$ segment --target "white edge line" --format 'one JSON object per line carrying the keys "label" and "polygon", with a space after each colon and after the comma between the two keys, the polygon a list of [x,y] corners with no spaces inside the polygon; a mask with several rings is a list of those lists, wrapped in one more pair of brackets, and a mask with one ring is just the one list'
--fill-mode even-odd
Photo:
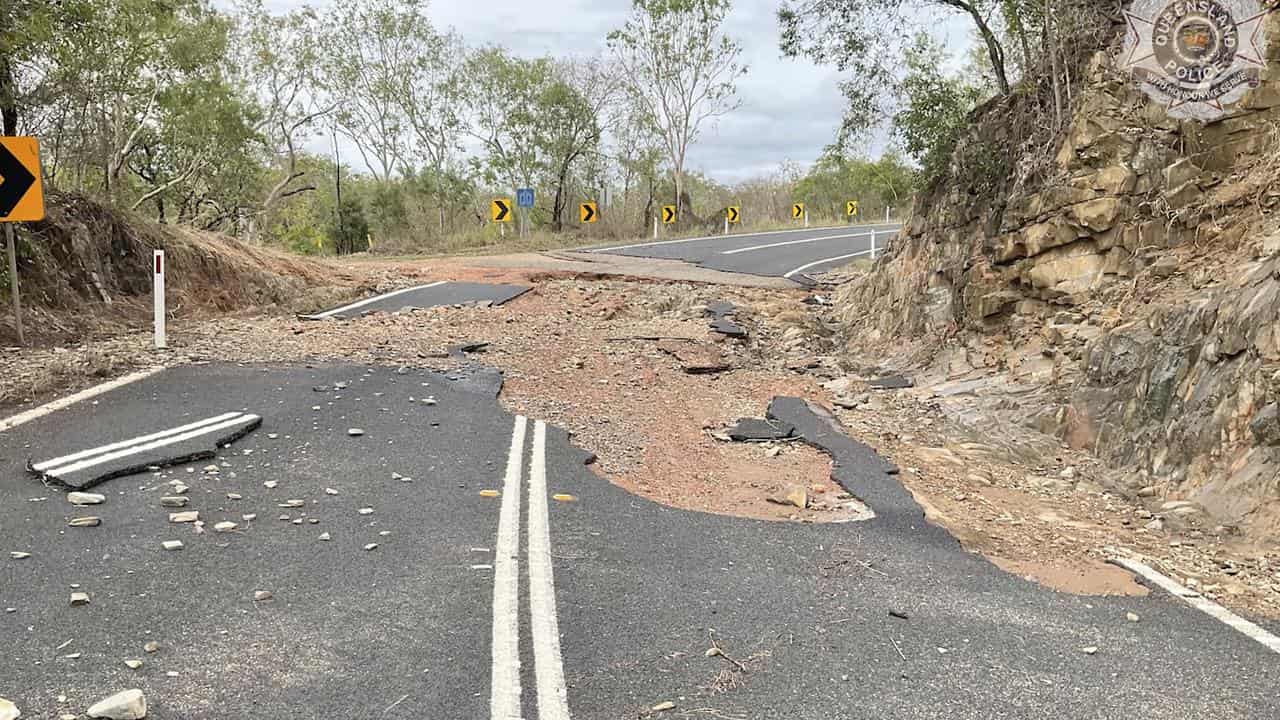
{"label": "white edge line", "polygon": [[438,286],[446,283],[447,281],[442,280],[431,283],[407,288],[382,294],[340,307],[310,316],[309,317],[316,319],[323,319],[373,303],[413,291],[426,289]]}
{"label": "white edge line", "polygon": [[595,253],[607,253],[612,251],[629,249],[701,241],[733,239],[769,235],[777,235],[804,232],[810,232],[841,229],[848,227],[843,225],[768,231],[723,235],[717,235],[646,242],[600,248],[583,248],[582,252]]}
{"label": "white edge line", "polygon": [[214,425],[208,426],[180,435],[170,437],[143,445],[135,445],[116,452],[96,456],[68,465],[42,470],[43,474],[55,477],[60,477],[98,465],[102,463],[193,439],[216,431],[244,424],[250,424],[262,420],[258,415],[246,414]]}
{"label": "white edge line", "polygon": [[826,263],[855,257],[872,253],[877,248],[874,248],[863,251],[822,259],[803,265],[784,274],[782,277],[789,279],[794,275],[809,268]]}
{"label": "white edge line", "polygon": [[40,462],[31,466],[33,470],[39,471],[63,465],[89,457],[114,451],[197,429],[242,415],[240,412],[230,412],[185,425],[86,450]]}
{"label": "white edge line", "polygon": [[63,398],[57,399],[39,407],[21,413],[0,421],[0,433],[16,427],[87,399],[92,398],[110,391],[156,374],[165,369],[164,365],[135,372],[105,383],[88,388]]}
{"label": "white edge line", "polygon": [[518,414],[515,419],[512,439],[505,476],[498,530],[493,559],[494,577],[490,714],[492,720],[521,720],[521,696],[519,660],[519,620],[518,615],[520,491],[527,418]]}
{"label": "white edge line", "polygon": [[871,236],[879,231],[867,231],[859,233],[826,236],[778,242],[724,251],[721,252],[722,255],[731,255],[758,250],[785,246],[830,240],[854,238]]}
{"label": "white edge line", "polygon": [[1123,557],[1109,557],[1109,561],[1142,577],[1174,596],[1267,647],[1273,652],[1280,653],[1280,638],[1257,625],[1236,615],[1220,605],[1206,598],[1198,592],[1189,589],[1141,562]]}
{"label": "white edge line", "polygon": [[546,424],[538,420],[535,425],[529,475],[528,542],[528,565],[531,631],[535,665],[538,716],[540,720],[570,720],[560,643],[549,532],[546,469]]}

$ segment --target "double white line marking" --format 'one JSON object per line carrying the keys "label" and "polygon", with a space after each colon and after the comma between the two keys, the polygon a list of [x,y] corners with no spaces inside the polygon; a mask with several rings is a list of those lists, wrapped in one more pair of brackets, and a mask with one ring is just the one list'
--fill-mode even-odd
{"label": "double white line marking", "polygon": [[115,460],[151,451],[235,428],[247,429],[257,425],[261,420],[260,416],[238,412],[230,412],[186,425],[131,439],[82,451],[34,464],[31,469],[44,475],[59,478]]}
{"label": "double white line marking", "polygon": [[[522,716],[519,650],[519,535],[522,474],[524,469],[524,451],[528,420],[523,416],[516,416],[505,477],[494,560],[494,582],[492,652],[491,720],[520,720]],[[535,420],[529,469],[527,547],[531,628],[536,681],[538,716],[540,720],[570,720],[560,646],[550,545],[546,471],[546,425]]]}

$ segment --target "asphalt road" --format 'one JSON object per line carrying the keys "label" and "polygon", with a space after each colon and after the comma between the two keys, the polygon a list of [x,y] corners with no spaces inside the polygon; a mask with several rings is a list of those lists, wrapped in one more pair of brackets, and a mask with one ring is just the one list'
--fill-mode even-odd
{"label": "asphalt road", "polygon": [[500,305],[528,291],[528,286],[463,282],[438,281],[384,293],[305,316],[304,319],[346,319],[370,312],[394,312],[411,307],[423,308],[436,306],[475,303],[485,303]]}
{"label": "asphalt road", "polygon": [[[869,502],[877,518],[843,526],[772,523],[673,510],[630,495],[596,476],[562,431],[500,410],[485,375],[461,381],[419,370],[208,365],[171,370],[0,434],[0,594],[0,635],[0,696],[15,701],[28,718],[56,718],[127,687],[144,689],[154,718],[536,718],[543,720],[638,718],[661,702],[676,704],[656,718],[1272,718],[1280,716],[1280,656],[1175,599],[1157,592],[1146,598],[1088,598],[1055,593],[1001,572],[931,524],[878,458],[834,431],[797,401],[778,401],[771,410],[833,453],[839,479]],[[219,458],[114,479],[97,486],[106,503],[77,509],[25,469],[28,458],[59,457],[231,412],[259,414],[262,425],[220,451]],[[205,527],[169,523],[158,498],[173,493],[171,481],[184,483]],[[100,527],[67,528],[68,517],[100,515]],[[70,607],[72,583],[92,596],[89,606]],[[216,533],[211,525],[224,519],[240,523],[235,532]],[[183,540],[182,550],[163,551],[161,541]],[[128,657],[145,661],[137,671],[122,664]]]}
{"label": "asphalt road", "polygon": [[581,252],[682,260],[719,271],[787,278],[804,284],[810,275],[827,271],[858,259],[871,256],[873,244],[877,250],[884,248],[901,227],[899,223],[800,229],[758,233],[721,235],[684,239],[647,241],[600,247],[584,248]]}

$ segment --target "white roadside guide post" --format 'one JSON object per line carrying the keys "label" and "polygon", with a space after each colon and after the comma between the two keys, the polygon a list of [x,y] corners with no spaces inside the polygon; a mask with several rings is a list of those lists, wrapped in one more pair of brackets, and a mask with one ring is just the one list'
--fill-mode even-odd
{"label": "white roadside guide post", "polygon": [[807,204],[804,210],[804,227],[807,228],[809,227],[809,218],[807,210]]}
{"label": "white roadside guide post", "polygon": [[727,211],[725,215],[724,226],[724,235],[729,235],[729,226],[728,215]]}
{"label": "white roadside guide post", "polygon": [[874,261],[876,257],[876,231],[874,227],[871,230],[871,241],[870,258]]}
{"label": "white roadside guide post", "polygon": [[655,213],[654,220],[653,239],[658,239],[659,223],[659,219]]}
{"label": "white roadside guide post", "polygon": [[154,286],[154,324],[155,346],[158,350],[166,348],[165,301],[165,281],[164,250],[154,250],[153,254]]}

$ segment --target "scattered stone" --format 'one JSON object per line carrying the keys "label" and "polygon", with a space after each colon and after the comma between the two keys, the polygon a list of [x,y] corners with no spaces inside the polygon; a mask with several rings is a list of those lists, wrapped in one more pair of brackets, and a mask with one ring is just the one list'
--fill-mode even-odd
{"label": "scattered stone", "polygon": [[234,530],[238,527],[237,523],[230,521],[222,521],[215,524],[213,528],[215,531],[221,533],[230,532]]}
{"label": "scattered stone", "polygon": [[366,551],[372,551],[378,547],[378,543],[369,543],[362,548]]}
{"label": "scattered stone", "polygon": [[178,508],[186,507],[189,501],[189,498],[185,496],[165,496],[160,499],[161,507]]}
{"label": "scattered stone", "polygon": [[152,654],[156,652],[161,648],[161,644],[157,641],[148,641],[148,642],[144,644],[144,651],[147,653]]}
{"label": "scattered stone", "polygon": [[163,549],[170,551],[181,550],[184,546],[181,540],[169,540],[161,542]]}
{"label": "scattered stone", "polygon": [[283,503],[278,504],[278,507],[283,508],[297,508],[305,506],[305,501],[300,499],[290,499]]}
{"label": "scattered stone", "polygon": [[257,519],[257,513],[246,513],[241,515],[244,522],[251,522]]}
{"label": "scattered stone", "polygon": [[1140,621],[1140,616],[1132,612],[1126,613],[1126,618],[1129,622],[1136,623]]}
{"label": "scattered stone", "polygon": [[147,716],[147,704],[141,689],[129,689],[100,701],[91,706],[87,712],[90,718],[96,718],[108,720],[141,720]]}
{"label": "scattered stone", "polygon": [[347,432],[348,436],[357,437],[362,436],[366,433],[362,428],[350,428]]}
{"label": "scattered stone", "polygon": [[17,720],[21,715],[20,711],[13,702],[0,697],[0,720]]}
{"label": "scattered stone", "polygon": [[74,607],[88,605],[90,602],[90,598],[88,594],[84,592],[72,592],[70,598],[70,605]]}
{"label": "scattered stone", "polygon": [[263,483],[264,487],[270,489],[275,489],[278,485],[278,481],[270,480]]}
{"label": "scattered stone", "polygon": [[303,519],[301,518],[296,518],[290,522],[294,525],[299,525],[303,524]]}
{"label": "scattered stone", "polygon": [[259,590],[254,592],[253,598],[255,602],[261,602],[273,600],[273,595],[270,591],[264,590]]}
{"label": "scattered stone", "polygon": [[902,389],[914,387],[914,380],[901,375],[891,375],[868,381],[867,386],[878,389]]}
{"label": "scattered stone", "polygon": [[711,374],[729,370],[732,366],[719,348],[707,343],[691,343],[682,341],[665,340],[657,342],[657,348],[675,357],[684,372],[690,374]]}
{"label": "scattered stone", "polygon": [[791,484],[786,487],[781,495],[773,495],[765,498],[770,502],[781,505],[788,505],[803,509],[808,506],[808,493],[805,487],[799,485]]}
{"label": "scattered stone", "polygon": [[73,527],[95,527],[101,525],[101,518],[94,516],[85,516],[71,519],[68,523],[68,526]]}
{"label": "scattered stone", "polygon": [[199,511],[183,511],[185,512],[169,513],[169,523],[191,523],[199,520]]}
{"label": "scattered stone", "polygon": [[30,553],[19,551],[11,551],[10,554],[11,559],[18,560],[26,559],[32,556]]}
{"label": "scattered stone", "polygon": [[1093,655],[1098,652],[1099,648],[1095,646],[1088,646],[1080,649],[1082,650],[1080,651],[1088,655]]}
{"label": "scattered stone", "polygon": [[674,709],[677,707],[675,702],[670,701],[666,701],[652,706],[651,711],[654,712],[661,712]]}
{"label": "scattered stone", "polygon": [[306,521],[310,524],[319,524],[320,520],[317,518],[310,518]]}
{"label": "scattered stone", "polygon": [[124,664],[131,669],[135,670],[139,669],[145,665],[143,661],[136,659],[124,659]]}
{"label": "scattered stone", "polygon": [[324,492],[328,495],[335,496],[339,494],[339,491],[333,488],[325,488]]}
{"label": "scattered stone", "polygon": [[366,507],[358,509],[358,514],[363,515],[369,515],[373,513],[374,509],[370,507]]}
{"label": "scattered stone", "polygon": [[278,434],[274,433],[268,433],[266,438],[274,440],[279,438]]}
{"label": "scattered stone", "polygon": [[496,498],[500,496],[500,491],[490,489],[486,489],[479,491],[479,496],[487,498]]}
{"label": "scattered stone", "polygon": [[438,404],[437,400],[433,397],[428,397],[421,401],[424,405],[433,406]]}
{"label": "scattered stone", "polygon": [[226,495],[227,499],[232,500],[241,500],[243,495],[236,493],[227,493]]}
{"label": "scattered stone", "polygon": [[711,647],[706,650],[704,654],[707,657],[712,657],[719,656],[723,654],[721,649],[717,647]]}
{"label": "scattered stone", "polygon": [[102,504],[106,499],[104,495],[94,493],[80,492],[71,492],[66,495],[66,498],[71,504],[81,506]]}
{"label": "scattered stone", "polygon": [[1137,496],[1141,498],[1145,498],[1154,497],[1156,493],[1156,489],[1152,486],[1147,486],[1142,488],[1137,491]]}
{"label": "scattered stone", "polygon": [[189,486],[186,485],[180,482],[177,482],[172,485],[171,491],[176,494],[181,495],[186,494],[189,490]]}
{"label": "scattered stone", "polygon": [[560,493],[552,495],[552,498],[557,501],[562,502],[574,502],[577,500],[576,496],[569,494]]}
{"label": "scattered stone", "polygon": [[220,472],[219,466],[215,464],[207,465],[203,469],[204,472],[210,474],[216,474]]}
{"label": "scattered stone", "polygon": [[329,532],[321,533],[318,539],[322,541],[327,541],[331,540],[331,536]]}
{"label": "scattered stone", "polygon": [[1164,521],[1160,518],[1155,518],[1144,525],[1144,528],[1150,530],[1158,532],[1163,531],[1164,527]]}

